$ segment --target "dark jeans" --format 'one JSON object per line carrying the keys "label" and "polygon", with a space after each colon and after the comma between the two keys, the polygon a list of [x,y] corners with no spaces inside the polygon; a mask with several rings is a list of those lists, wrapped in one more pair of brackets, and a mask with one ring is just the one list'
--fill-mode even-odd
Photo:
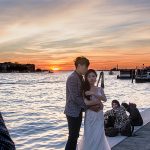
{"label": "dark jeans", "polygon": [[66,145],[65,150],[76,150],[77,141],[79,136],[80,129],[82,121],[82,111],[79,116],[80,117],[75,117],[65,116],[67,117],[68,125],[69,133],[68,140]]}

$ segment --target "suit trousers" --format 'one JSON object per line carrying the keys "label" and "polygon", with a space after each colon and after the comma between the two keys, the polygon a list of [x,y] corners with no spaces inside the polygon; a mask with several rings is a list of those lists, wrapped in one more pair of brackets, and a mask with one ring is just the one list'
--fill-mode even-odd
{"label": "suit trousers", "polygon": [[68,123],[68,127],[69,133],[68,140],[66,145],[65,150],[76,150],[77,142],[79,135],[81,125],[82,121],[82,110],[79,115],[79,117],[74,117],[68,116],[66,115]]}

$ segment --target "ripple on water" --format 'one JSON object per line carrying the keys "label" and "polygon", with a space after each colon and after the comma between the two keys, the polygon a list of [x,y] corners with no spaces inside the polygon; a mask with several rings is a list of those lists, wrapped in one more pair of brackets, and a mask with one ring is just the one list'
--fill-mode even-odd
{"label": "ripple on water", "polygon": [[[0,107],[8,128],[12,137],[16,144],[17,150],[57,150],[55,149],[63,150],[67,139],[67,132],[68,134],[66,118],[63,112],[65,104],[65,82],[68,75],[72,72],[60,72],[62,73],[46,74],[42,73],[36,74],[0,74],[1,81],[0,82]],[[104,111],[105,111],[111,108],[111,102],[113,99],[117,99],[121,102],[125,101],[128,102],[135,102],[140,110],[141,111],[150,106],[150,102],[149,98],[150,96],[150,92],[149,83],[139,84],[133,83],[132,85],[130,80],[117,80],[115,75],[109,77],[108,72],[105,72],[105,91],[108,101],[104,105]],[[83,133],[83,122],[80,135],[84,134]]]}

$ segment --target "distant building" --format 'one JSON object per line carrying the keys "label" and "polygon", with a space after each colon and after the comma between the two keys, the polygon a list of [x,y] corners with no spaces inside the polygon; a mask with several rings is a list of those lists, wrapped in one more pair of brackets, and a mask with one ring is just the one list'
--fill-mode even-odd
{"label": "distant building", "polygon": [[9,62],[3,62],[5,63],[0,63],[0,71],[1,73],[14,72],[34,72],[35,70],[35,65],[33,64],[21,64]]}

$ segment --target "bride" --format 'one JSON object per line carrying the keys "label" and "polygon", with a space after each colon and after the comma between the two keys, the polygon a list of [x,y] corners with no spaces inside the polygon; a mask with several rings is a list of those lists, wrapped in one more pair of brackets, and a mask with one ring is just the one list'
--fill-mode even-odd
{"label": "bride", "polygon": [[84,129],[84,134],[77,147],[77,150],[111,150],[111,149],[108,143],[107,139],[105,135],[104,126],[103,105],[101,101],[107,101],[106,97],[102,88],[100,87],[95,86],[97,75],[96,71],[92,69],[89,69],[85,76],[85,84],[84,88],[85,94],[85,102],[89,107],[94,105],[101,104],[101,109],[99,112],[95,112],[89,109],[85,112]]}

